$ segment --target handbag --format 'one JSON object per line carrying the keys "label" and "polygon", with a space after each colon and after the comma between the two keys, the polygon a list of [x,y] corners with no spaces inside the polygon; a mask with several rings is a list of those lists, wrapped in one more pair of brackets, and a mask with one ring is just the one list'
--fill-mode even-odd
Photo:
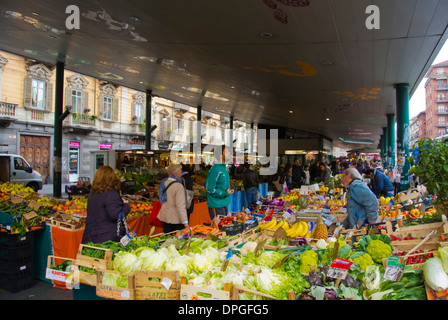
{"label": "handbag", "polygon": [[186,186],[185,180],[186,179],[182,178],[184,186],[185,192],[186,201],[186,205],[187,209],[190,208],[193,202],[194,196],[194,191],[187,189]]}
{"label": "handbag", "polygon": [[118,241],[125,236],[130,228],[129,227],[127,224],[126,217],[123,210],[121,210],[118,216],[117,225],[117,237]]}

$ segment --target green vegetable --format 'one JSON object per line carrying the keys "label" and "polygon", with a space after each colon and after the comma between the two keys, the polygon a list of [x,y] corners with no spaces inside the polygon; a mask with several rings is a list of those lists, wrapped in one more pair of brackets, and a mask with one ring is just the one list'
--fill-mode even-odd
{"label": "green vegetable", "polygon": [[432,289],[436,291],[442,291],[448,289],[448,276],[443,267],[441,259],[437,257],[433,257],[425,261],[423,265],[423,272],[424,278],[428,286]]}
{"label": "green vegetable", "polygon": [[359,266],[362,270],[366,271],[367,267],[374,264],[374,262],[371,256],[367,253],[363,253],[360,255],[356,255],[358,256],[353,257],[354,255],[351,256],[349,260],[354,262],[354,263],[359,265]]}
{"label": "green vegetable", "polygon": [[390,256],[392,252],[392,247],[389,245],[380,240],[371,240],[366,249],[366,251],[372,258],[375,263],[382,263],[382,259]]}
{"label": "green vegetable", "polygon": [[311,250],[308,250],[303,252],[300,256],[301,260],[301,264],[299,270],[302,274],[309,274],[311,270],[311,266],[316,265],[317,267],[319,260],[318,255],[315,251]]}
{"label": "green vegetable", "polygon": [[442,264],[442,266],[445,272],[448,273],[448,247],[439,247],[438,251],[438,255],[441,260]]}

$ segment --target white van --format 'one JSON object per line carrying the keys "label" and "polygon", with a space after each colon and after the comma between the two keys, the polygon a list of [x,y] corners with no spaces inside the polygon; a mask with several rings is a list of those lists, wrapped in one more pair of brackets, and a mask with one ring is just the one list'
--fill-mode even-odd
{"label": "white van", "polygon": [[22,184],[27,187],[30,187],[37,191],[42,189],[43,185],[41,174],[35,171],[22,156],[18,155],[10,154],[0,154],[0,182],[8,182]]}

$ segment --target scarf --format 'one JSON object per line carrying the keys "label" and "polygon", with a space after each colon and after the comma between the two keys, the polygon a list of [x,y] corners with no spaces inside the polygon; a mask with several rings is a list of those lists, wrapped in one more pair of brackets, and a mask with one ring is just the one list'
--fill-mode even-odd
{"label": "scarf", "polygon": [[165,182],[168,180],[174,180],[182,184],[182,179],[174,175],[169,175],[169,177],[162,180],[162,181],[159,188],[159,200],[160,204],[167,201],[167,192],[163,192],[166,188]]}

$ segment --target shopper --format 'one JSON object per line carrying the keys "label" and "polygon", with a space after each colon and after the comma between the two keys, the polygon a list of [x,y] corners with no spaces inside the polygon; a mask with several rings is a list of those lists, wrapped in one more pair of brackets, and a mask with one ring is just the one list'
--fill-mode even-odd
{"label": "shopper", "polygon": [[310,169],[310,180],[311,182],[316,181],[318,181],[320,177],[320,171],[318,163],[316,160],[312,160],[311,162]]}
{"label": "shopper", "polygon": [[96,243],[102,243],[108,241],[120,241],[119,237],[117,233],[117,226],[119,215],[122,211],[125,217],[130,213],[131,209],[128,201],[120,196],[120,181],[117,177],[115,171],[109,166],[102,166],[96,171],[87,201],[87,215],[86,224],[83,235],[82,242],[84,244],[91,242]]}
{"label": "shopper", "polygon": [[158,219],[163,223],[163,233],[169,233],[177,230],[181,230],[189,227],[188,220],[187,209],[186,194],[182,179],[182,168],[180,164],[170,164],[167,169],[169,177],[163,180],[162,181],[159,188],[159,201],[162,205],[158,214]]}
{"label": "shopper", "polygon": [[372,191],[376,196],[378,198],[382,196],[387,197],[394,197],[394,188],[390,179],[388,176],[386,176],[381,168],[376,168],[374,169],[368,169],[364,172],[370,179],[370,183]]}
{"label": "shopper", "polygon": [[296,158],[292,167],[292,188],[300,188],[301,186],[304,182],[305,176],[302,169],[300,165],[300,160]]}
{"label": "shopper", "polygon": [[244,172],[242,177],[247,203],[248,205],[257,201],[258,188],[259,184],[259,174],[255,171],[255,167],[253,165],[249,165],[245,172]]}
{"label": "shopper", "polygon": [[[185,189],[188,190],[193,191],[193,181],[190,174],[190,170],[191,170],[189,166],[184,164],[183,166],[182,164],[182,174],[181,178],[183,179],[183,184]],[[190,216],[191,214],[194,210],[194,199],[191,203],[191,205],[187,208],[187,212],[188,220],[190,220]]]}
{"label": "shopper", "polygon": [[[283,190],[283,186],[286,181],[286,183],[289,191],[290,190],[292,189],[292,165],[288,163],[287,163],[283,171],[280,176],[279,182]],[[280,192],[282,191],[281,189]]]}
{"label": "shopper", "polygon": [[325,162],[321,162],[319,166],[321,171],[320,178],[320,182],[324,183],[324,185],[328,185],[330,183],[332,176],[330,168],[327,166]]}
{"label": "shopper", "polygon": [[347,218],[342,223],[343,227],[346,229],[360,228],[367,224],[377,223],[378,219],[378,201],[376,197],[366,184],[362,181],[362,177],[356,169],[357,168],[348,168],[344,170],[342,177],[342,183],[347,189],[347,206],[346,204],[347,212]]}
{"label": "shopper", "polygon": [[364,167],[363,163],[361,159],[359,159],[357,163],[356,168],[361,175],[364,173]]}
{"label": "shopper", "polygon": [[305,185],[310,185],[310,176],[309,167],[310,169],[309,165],[305,165],[304,167],[305,181]]}
{"label": "shopper", "polygon": [[231,200],[230,179],[225,162],[231,155],[231,154],[227,147],[223,147],[222,152],[215,152],[215,163],[209,171],[205,186],[207,194],[207,202],[210,218],[212,220],[219,215],[227,216],[229,204]]}

